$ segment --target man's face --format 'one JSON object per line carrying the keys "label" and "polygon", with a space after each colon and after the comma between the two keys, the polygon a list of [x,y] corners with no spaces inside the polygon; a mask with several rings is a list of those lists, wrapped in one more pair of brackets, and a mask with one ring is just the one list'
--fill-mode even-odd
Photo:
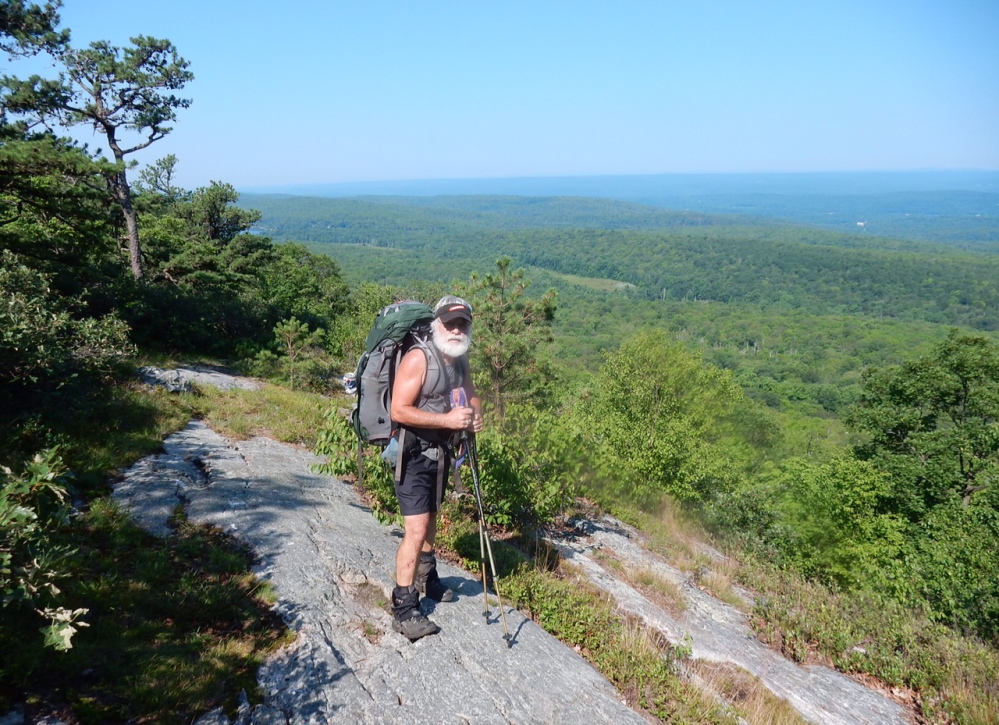
{"label": "man's face", "polygon": [[471,324],[466,320],[459,318],[446,323],[439,319],[435,319],[432,329],[433,335],[433,342],[440,352],[449,357],[456,358],[466,353],[469,347],[471,339]]}

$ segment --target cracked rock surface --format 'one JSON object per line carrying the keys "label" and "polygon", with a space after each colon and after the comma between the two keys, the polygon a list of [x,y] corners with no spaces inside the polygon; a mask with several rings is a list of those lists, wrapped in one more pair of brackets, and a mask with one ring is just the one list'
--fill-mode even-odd
{"label": "cracked rock surface", "polygon": [[[457,593],[457,601],[437,604],[424,599],[423,608],[442,630],[413,644],[391,629],[391,616],[382,606],[393,586],[395,556],[402,531],[378,524],[350,486],[310,470],[319,459],[307,452],[263,438],[236,442],[225,439],[197,420],[164,441],[164,452],[144,459],[126,471],[113,496],[143,527],[164,536],[169,530],[166,522],[179,504],[184,504],[190,522],[215,524],[249,544],[259,557],[258,575],[276,585],[279,611],[298,635],[295,643],[270,657],[257,677],[267,698],[257,707],[244,702],[234,723],[241,725],[271,725],[281,723],[474,723],[479,724],[648,723],[625,705],[611,684],[581,657],[514,610],[506,608],[513,646],[507,647],[494,597],[489,598],[490,618],[483,618],[483,589],[471,574],[440,561],[441,579]],[[219,709],[201,716],[198,725],[222,725],[232,723]]]}
{"label": "cracked rock surface", "polygon": [[[621,609],[640,618],[646,625],[660,632],[671,642],[688,642],[694,659],[733,664],[757,676],[769,690],[789,703],[807,721],[821,725],[905,725],[910,722],[904,709],[885,695],[870,689],[831,668],[820,666],[802,666],[791,662],[758,641],[739,610],[705,593],[691,581],[690,577],[641,546],[642,533],[611,517],[605,517],[598,521],[580,521],[576,527],[583,535],[575,540],[556,542],[563,555],[581,567],[592,582],[612,595]],[[677,586],[687,601],[684,611],[674,614],[657,605],[600,563],[601,556],[613,559],[626,569],[650,571]]]}
{"label": "cracked rock surface", "polygon": [[231,375],[221,369],[206,365],[179,366],[174,369],[163,369],[152,366],[139,367],[137,373],[140,380],[150,385],[162,386],[170,392],[189,392],[192,388],[192,383],[203,385],[210,385],[223,390],[229,390],[236,388],[251,390],[259,389],[259,384],[246,378]]}

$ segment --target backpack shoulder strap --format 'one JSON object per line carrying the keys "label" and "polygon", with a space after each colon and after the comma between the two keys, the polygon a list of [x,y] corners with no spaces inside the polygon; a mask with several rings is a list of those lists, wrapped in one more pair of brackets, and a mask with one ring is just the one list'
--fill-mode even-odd
{"label": "backpack shoulder strap", "polygon": [[[428,363],[427,365],[428,373],[431,367],[435,368],[435,378],[432,382],[427,378],[424,379],[424,384],[421,390],[421,397],[424,390],[431,390],[435,389],[440,381],[440,377],[445,374],[444,369],[445,365],[443,359],[435,345],[429,343],[424,339],[416,337],[414,347],[418,347],[423,351]],[[437,364],[432,366],[430,364],[432,358]]]}

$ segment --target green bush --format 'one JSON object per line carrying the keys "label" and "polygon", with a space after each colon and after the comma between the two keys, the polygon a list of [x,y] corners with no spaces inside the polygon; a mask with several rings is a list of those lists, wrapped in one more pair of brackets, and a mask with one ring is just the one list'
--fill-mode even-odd
{"label": "green bush", "polygon": [[61,385],[69,378],[82,374],[106,374],[116,362],[133,353],[126,324],[113,314],[100,318],[75,318],[70,302],[51,293],[49,276],[23,265],[10,251],[0,250],[0,389],[22,388],[27,385]]}
{"label": "green bush", "polygon": [[331,406],[325,416],[323,425],[317,433],[316,454],[327,459],[325,463],[317,467],[318,472],[340,478],[356,472],[356,450],[358,439],[356,434],[351,427],[349,420],[340,412],[336,406]]}
{"label": "green bush", "polygon": [[565,513],[577,495],[581,461],[581,437],[566,417],[521,405],[508,407],[505,419],[499,427],[488,427],[478,436],[483,502],[487,522],[508,527],[544,527],[552,524]]}
{"label": "green bush", "polygon": [[70,511],[67,501],[66,471],[58,452],[53,449],[36,456],[23,473],[16,476],[9,468],[0,466],[0,591],[3,607],[32,608],[49,622],[42,630],[45,645],[61,650],[70,649],[72,636],[76,631],[74,621],[88,610],[81,609],[71,611],[59,606],[57,580],[65,576],[64,565],[74,549],[58,543],[56,535],[67,523]]}
{"label": "green bush", "polygon": [[883,512],[884,503],[891,493],[890,480],[869,463],[843,457],[823,464],[797,459],[786,462],[774,476],[781,495],[778,505],[783,519],[795,532],[794,547],[786,551],[787,558],[799,571],[827,582],[831,581],[848,588],[873,584],[894,589],[893,576],[906,548],[906,524],[898,515]]}
{"label": "green bush", "polygon": [[635,335],[607,357],[580,409],[581,426],[586,432],[586,448],[601,485],[609,494],[642,504],[658,501],[664,492],[679,500],[704,501],[737,487],[742,478],[763,463],[776,437],[776,429],[768,417],[744,395],[731,373],[704,363],[656,330]]}
{"label": "green bush", "polygon": [[[928,604],[932,617],[965,632],[972,632],[999,645],[999,583],[996,578],[999,571],[999,509],[991,505],[984,494],[966,507],[957,501],[937,507],[922,523],[919,536],[915,541],[911,559],[916,582],[914,587]],[[999,499],[999,492],[988,491],[992,498]]]}
{"label": "green bush", "polygon": [[260,350],[247,364],[250,374],[287,385],[292,389],[306,389],[322,393],[332,391],[338,384],[338,369],[321,345],[326,333],[322,328],[310,331],[308,324],[293,317],[275,325],[271,349]]}

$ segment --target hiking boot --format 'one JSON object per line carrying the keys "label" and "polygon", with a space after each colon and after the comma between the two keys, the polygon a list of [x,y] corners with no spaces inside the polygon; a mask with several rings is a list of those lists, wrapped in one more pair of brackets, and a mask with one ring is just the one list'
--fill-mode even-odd
{"label": "hiking boot", "polygon": [[394,619],[394,629],[412,641],[417,640],[427,635],[437,633],[438,626],[421,613],[419,606],[419,593],[415,587],[397,587],[392,592],[392,604]]}
{"label": "hiking boot", "polygon": [[416,588],[428,598],[437,602],[451,602],[455,596],[453,590],[444,585],[440,579],[436,567],[436,560],[434,552],[421,552],[414,581]]}

